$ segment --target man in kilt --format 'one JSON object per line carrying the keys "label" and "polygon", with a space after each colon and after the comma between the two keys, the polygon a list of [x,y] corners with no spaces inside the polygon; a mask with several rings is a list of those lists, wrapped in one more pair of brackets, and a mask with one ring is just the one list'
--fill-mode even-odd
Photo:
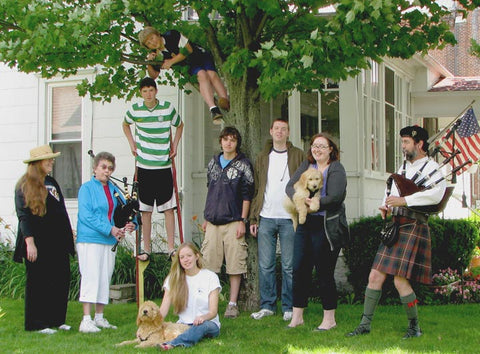
{"label": "man in kilt", "polygon": [[[346,336],[355,336],[369,333],[371,321],[382,292],[382,286],[388,274],[393,275],[394,283],[406,312],[409,323],[404,339],[422,336],[418,321],[417,302],[416,296],[409,282],[414,281],[426,284],[431,284],[431,243],[428,225],[428,215],[410,209],[410,207],[419,206],[436,205],[441,201],[445,192],[446,182],[443,180],[432,188],[428,188],[406,196],[401,196],[396,184],[393,183],[390,196],[387,189],[386,194],[380,210],[382,219],[392,212],[394,220],[400,225],[398,239],[394,245],[390,247],[381,244],[378,249],[369,275],[368,284],[365,292],[364,311],[359,326]],[[418,126],[407,126],[400,131],[402,149],[406,160],[398,173],[408,179],[419,176],[416,180],[420,181],[434,170],[438,170],[438,164],[427,157],[428,145],[428,134],[426,130]],[[442,177],[441,171],[437,171],[424,185],[428,186]],[[418,171],[422,172],[416,175]]]}

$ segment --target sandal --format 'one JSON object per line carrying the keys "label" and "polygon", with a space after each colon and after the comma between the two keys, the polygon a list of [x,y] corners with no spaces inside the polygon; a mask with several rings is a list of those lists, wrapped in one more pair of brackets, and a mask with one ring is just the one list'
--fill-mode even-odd
{"label": "sandal", "polygon": [[[140,253],[137,256],[137,258],[141,261],[149,261],[150,259],[150,253],[145,251]],[[143,255],[146,255],[146,259],[143,260],[139,258],[139,257]]]}

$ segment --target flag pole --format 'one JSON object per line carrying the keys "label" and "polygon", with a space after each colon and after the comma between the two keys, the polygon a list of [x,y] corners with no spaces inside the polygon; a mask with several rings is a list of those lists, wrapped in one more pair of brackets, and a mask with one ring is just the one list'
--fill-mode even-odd
{"label": "flag pole", "polygon": [[474,99],[469,105],[464,108],[460,114],[456,116],[454,120],[451,122],[443,129],[439,132],[433,136],[429,138],[427,142],[430,144],[435,141],[442,135],[443,135],[445,131],[451,127],[458,119],[464,115],[466,111],[472,107],[476,100]]}

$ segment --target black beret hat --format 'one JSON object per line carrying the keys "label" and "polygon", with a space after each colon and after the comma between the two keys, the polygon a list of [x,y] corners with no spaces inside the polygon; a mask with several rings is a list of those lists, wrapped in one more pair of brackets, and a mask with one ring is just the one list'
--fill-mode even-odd
{"label": "black beret hat", "polygon": [[418,141],[422,140],[426,142],[428,139],[428,132],[423,128],[419,126],[415,125],[413,126],[407,126],[400,130],[400,136],[403,137],[410,137],[414,139],[414,140],[418,142]]}

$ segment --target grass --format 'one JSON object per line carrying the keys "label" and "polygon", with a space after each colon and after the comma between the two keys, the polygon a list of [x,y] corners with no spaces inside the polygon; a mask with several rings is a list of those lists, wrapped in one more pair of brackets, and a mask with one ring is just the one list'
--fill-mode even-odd
{"label": "grass", "polygon": [[[216,353],[458,353],[478,353],[480,341],[480,305],[476,304],[433,306],[420,306],[420,323],[424,332],[422,337],[409,340],[401,340],[407,324],[403,308],[399,306],[379,306],[373,322],[372,333],[361,337],[347,338],[343,335],[354,328],[358,323],[362,310],[362,305],[340,305],[337,311],[337,328],[328,332],[318,333],[312,331],[321,319],[322,307],[318,304],[310,304],[305,313],[305,325],[294,329],[285,329],[286,324],[279,315],[265,318],[258,321],[249,318],[249,313],[242,313],[238,319],[225,319],[221,316],[222,327],[220,336],[214,339],[204,340],[191,349],[176,349],[175,352]],[[16,300],[1,298],[0,306],[5,314],[0,320],[0,353],[142,353],[157,352],[155,348],[145,349],[136,349],[132,347],[115,348],[115,344],[125,340],[134,338],[135,332],[136,304],[109,304],[104,311],[109,321],[119,326],[117,330],[107,330],[94,334],[83,334],[78,332],[78,326],[82,315],[81,304],[77,302],[70,302],[67,315],[67,323],[73,326],[70,332],[59,332],[53,335],[46,335],[23,331],[23,300]],[[220,306],[221,314],[226,307],[223,302]],[[170,315],[169,320],[176,319]]]}

